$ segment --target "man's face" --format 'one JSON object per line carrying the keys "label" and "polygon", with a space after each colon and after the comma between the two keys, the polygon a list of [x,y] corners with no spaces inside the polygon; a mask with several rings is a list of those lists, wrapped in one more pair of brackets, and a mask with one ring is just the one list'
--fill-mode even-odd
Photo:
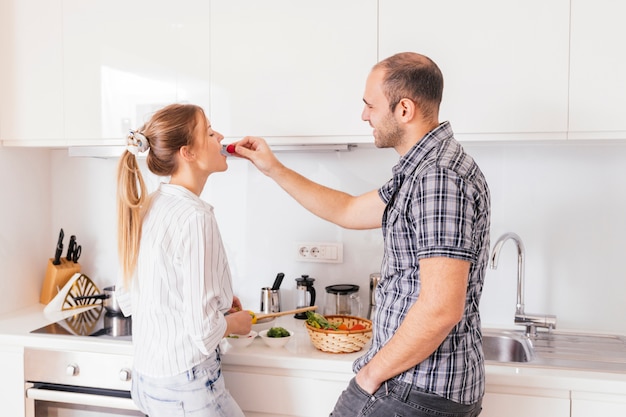
{"label": "man's face", "polygon": [[373,133],[375,144],[378,148],[384,148],[395,147],[401,143],[403,132],[394,115],[389,108],[389,103],[383,91],[384,70],[376,69],[369,74],[366,84],[364,96],[363,100],[365,104],[362,114],[362,120],[369,122],[370,126],[374,128]]}

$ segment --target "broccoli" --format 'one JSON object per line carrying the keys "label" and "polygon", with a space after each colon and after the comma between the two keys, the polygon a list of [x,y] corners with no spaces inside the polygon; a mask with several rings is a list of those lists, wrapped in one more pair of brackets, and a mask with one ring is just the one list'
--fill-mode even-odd
{"label": "broccoli", "polygon": [[285,329],[281,327],[271,327],[267,332],[267,336],[273,338],[279,338],[286,337],[290,336],[290,333]]}

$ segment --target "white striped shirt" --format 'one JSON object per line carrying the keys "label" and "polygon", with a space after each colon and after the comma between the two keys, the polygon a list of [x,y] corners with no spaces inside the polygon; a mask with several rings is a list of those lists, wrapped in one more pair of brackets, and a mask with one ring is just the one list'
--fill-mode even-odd
{"label": "white striped shirt", "polygon": [[149,210],[143,221],[141,242],[136,273],[132,291],[133,341],[134,349],[134,368],[142,374],[155,377],[176,375],[186,371],[205,360],[207,356],[215,351],[226,330],[225,312],[232,306],[233,294],[230,271],[222,241],[213,211],[213,207],[185,188],[169,184],[161,184],[158,190],[151,195]]}

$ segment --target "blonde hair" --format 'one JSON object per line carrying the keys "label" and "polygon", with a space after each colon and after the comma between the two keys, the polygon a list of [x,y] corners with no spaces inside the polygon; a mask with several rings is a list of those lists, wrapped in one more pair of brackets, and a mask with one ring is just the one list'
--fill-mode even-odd
{"label": "blonde hair", "polygon": [[[117,171],[118,246],[118,254],[125,285],[128,289],[135,272],[139,253],[143,217],[149,206],[146,186],[135,155],[127,150],[123,154],[119,161]],[[160,176],[170,176],[178,170],[178,160],[176,156],[182,146],[192,146],[194,129],[198,120],[206,120],[205,112],[200,107],[190,104],[172,104],[157,111],[151,118],[138,132],[144,135],[149,143],[149,151],[146,159],[147,167],[154,174]]]}

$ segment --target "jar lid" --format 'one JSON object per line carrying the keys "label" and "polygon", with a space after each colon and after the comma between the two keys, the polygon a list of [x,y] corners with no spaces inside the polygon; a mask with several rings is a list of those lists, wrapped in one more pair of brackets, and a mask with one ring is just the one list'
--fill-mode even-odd
{"label": "jar lid", "polygon": [[334,294],[340,294],[342,295],[354,293],[359,291],[359,287],[358,285],[346,284],[339,284],[337,285],[333,285],[325,287],[326,291],[326,292]]}

